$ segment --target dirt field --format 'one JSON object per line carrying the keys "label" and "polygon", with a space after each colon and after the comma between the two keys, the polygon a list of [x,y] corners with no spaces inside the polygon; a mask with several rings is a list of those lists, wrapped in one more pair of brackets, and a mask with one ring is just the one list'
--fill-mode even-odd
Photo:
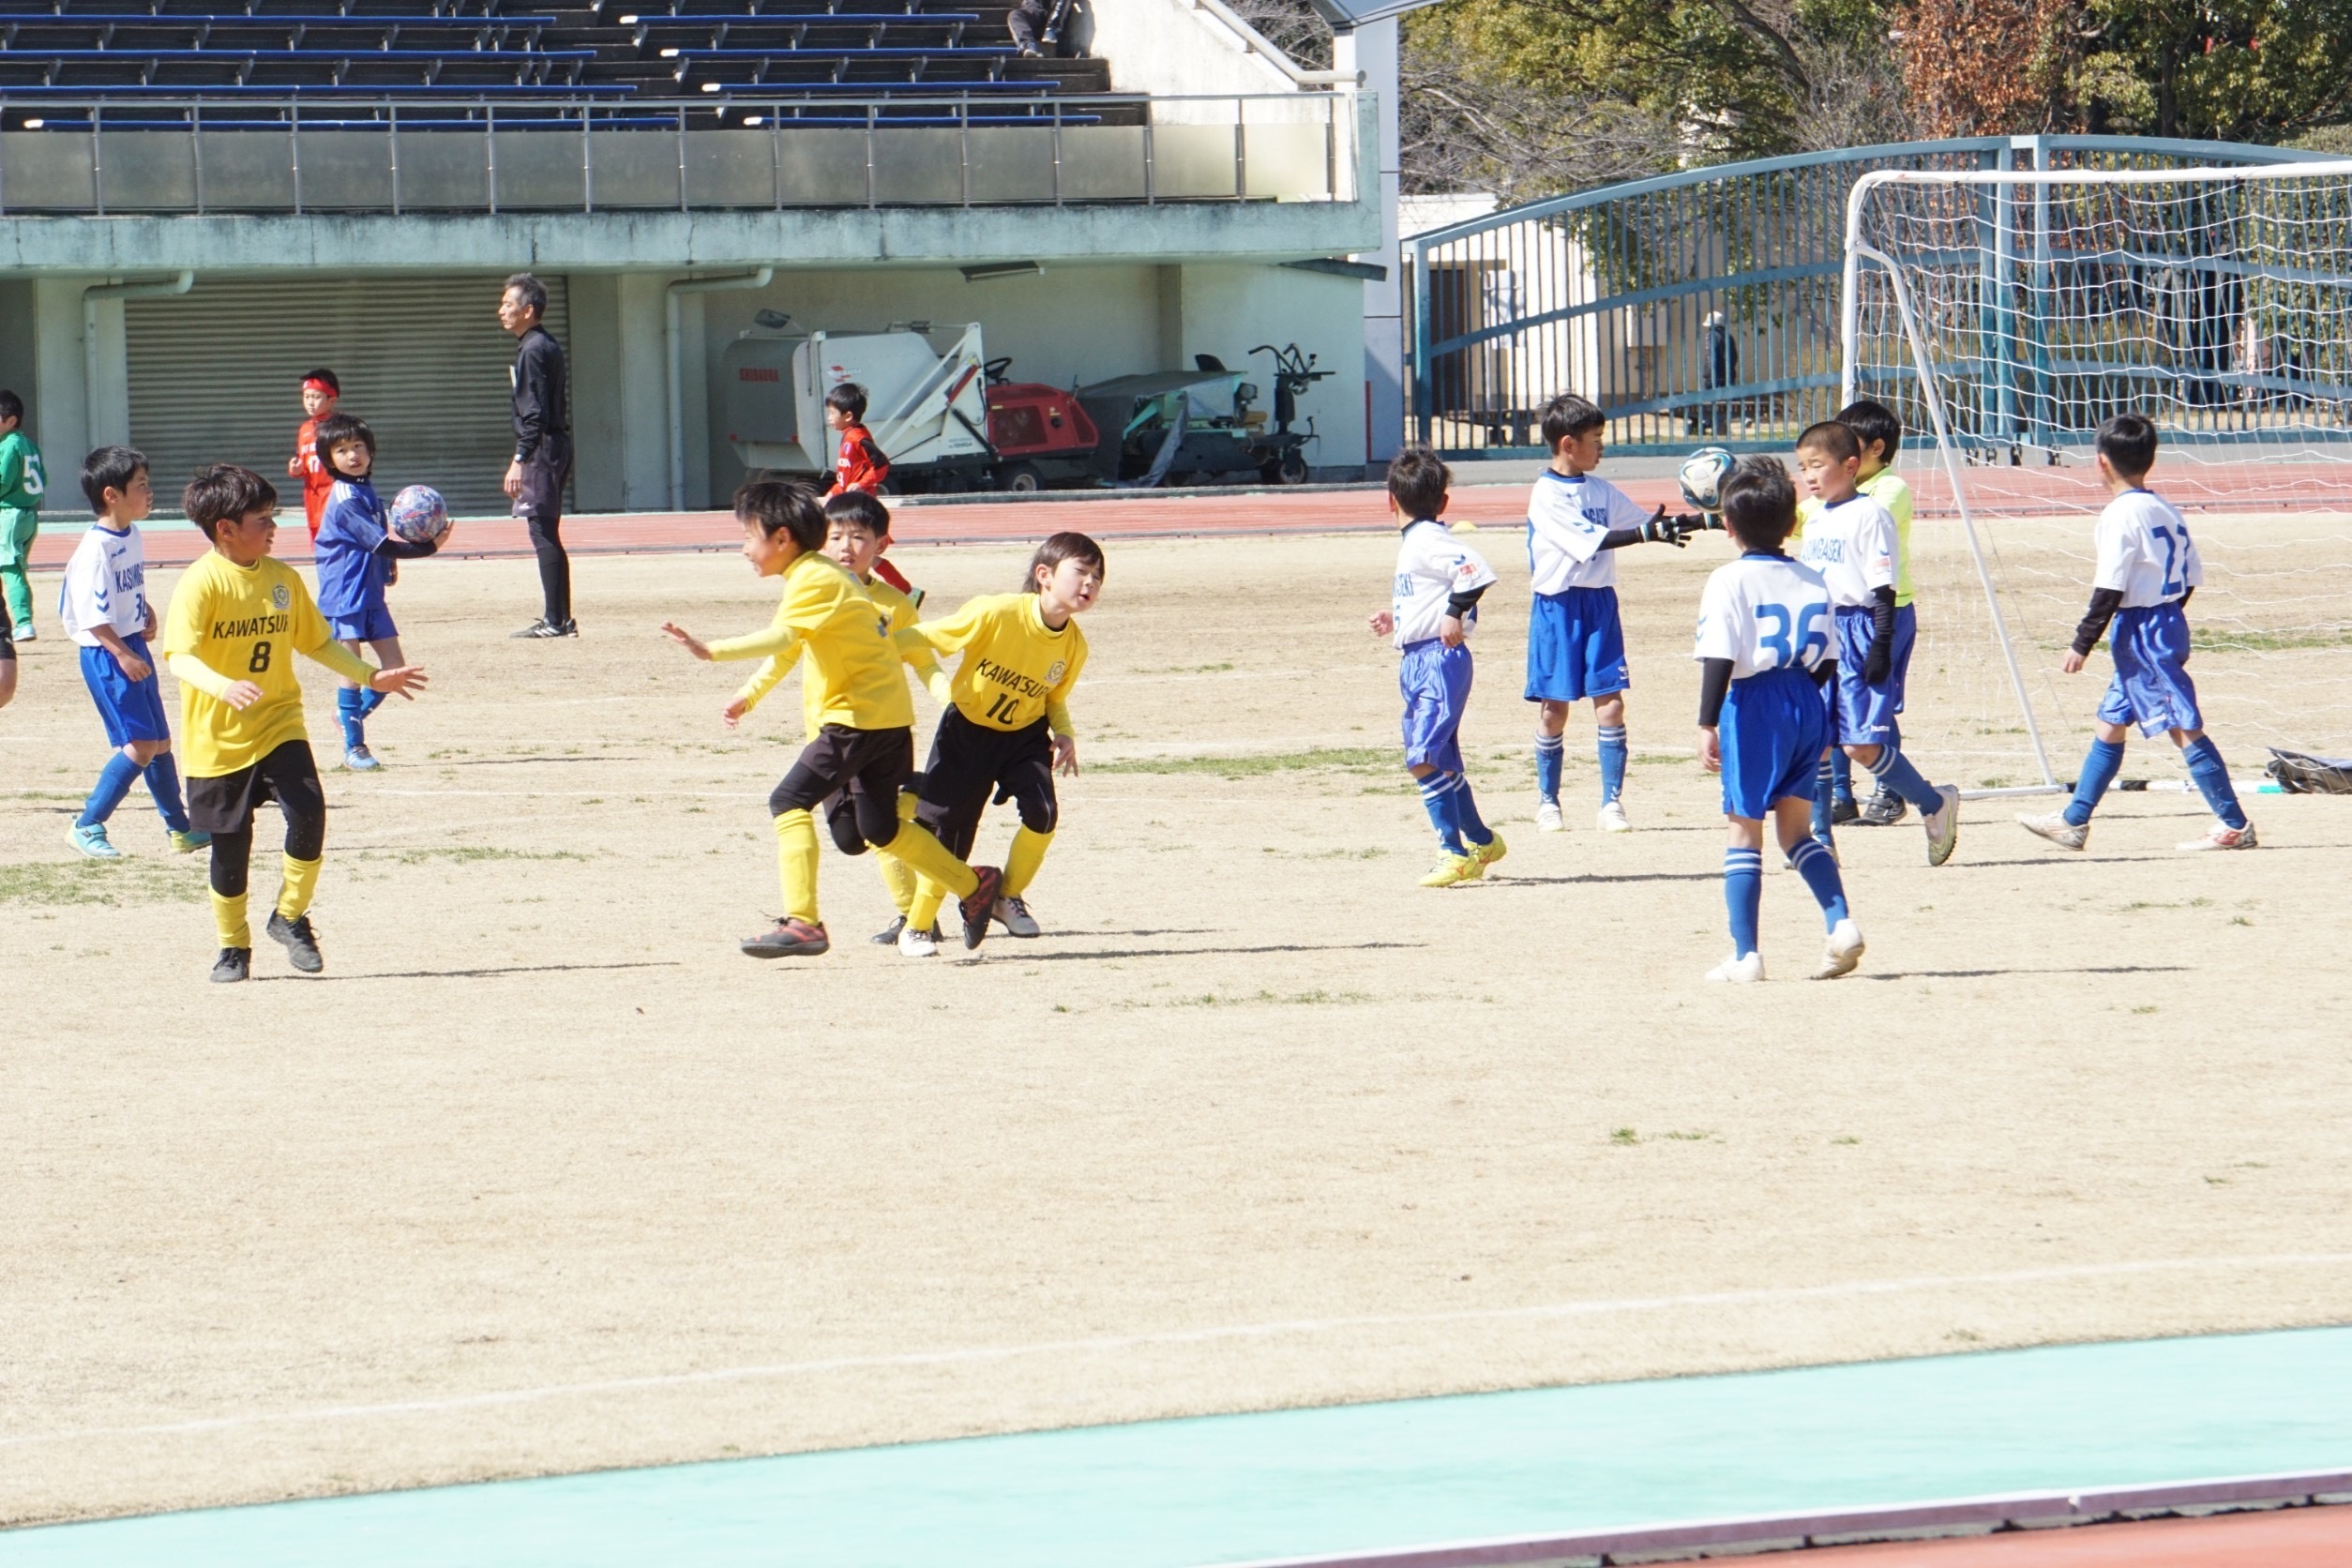
{"label": "dirt field", "polygon": [[[797,692],[780,692],[741,736],[716,721],[736,673],[693,664],[654,635],[665,613],[715,634],[763,624],[773,593],[721,556],[583,562],[580,643],[509,643],[534,598],[524,564],[424,564],[394,602],[433,694],[375,720],[381,776],[328,775],[334,813],[317,916],[329,972],[305,981],[265,942],[249,987],[214,988],[202,863],[170,858],[142,793],[116,819],[124,864],[80,863],[64,837],[102,747],[66,645],[36,643],[0,726],[0,1522],[1290,1404],[2352,1319],[2351,800],[2257,799],[2258,854],[2183,859],[2168,850],[2208,820],[2192,796],[2113,795],[2087,856],[2062,857],[1977,805],[1952,867],[1929,871],[1914,826],[1845,835],[1848,885],[1872,949],[1858,978],[1805,985],[1819,922],[1796,878],[1767,877],[1763,988],[1702,986],[1725,946],[1716,792],[1691,761],[1690,618],[1722,541],[1628,560],[1634,835],[1597,836],[1589,715],[1571,728],[1569,834],[1534,834],[1520,667],[1525,565],[1515,533],[1480,535],[1505,578],[1479,645],[1472,776],[1513,852],[1486,884],[1425,893],[1429,830],[1395,762],[1394,656],[1363,629],[1391,572],[1387,536],[1117,545],[1077,707],[1087,766],[1033,901],[1049,935],[918,966],[864,942],[889,912],[871,864],[827,855],[828,958],[761,966],[733,951],[777,906],[764,797],[797,740]],[[904,550],[935,606],[1011,585],[1010,550]],[[312,735],[332,734],[331,678],[309,679]],[[2084,736],[2053,737],[2070,773]]]}

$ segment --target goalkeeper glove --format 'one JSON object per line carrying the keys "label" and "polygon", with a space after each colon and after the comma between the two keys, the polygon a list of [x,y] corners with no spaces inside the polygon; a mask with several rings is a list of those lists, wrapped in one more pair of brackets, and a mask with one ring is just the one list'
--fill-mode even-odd
{"label": "goalkeeper glove", "polygon": [[1686,515],[1668,516],[1662,505],[1655,514],[1645,522],[1642,528],[1642,536],[1647,542],[1665,543],[1679,549],[1685,548],[1690,535],[1703,530],[1704,520]]}

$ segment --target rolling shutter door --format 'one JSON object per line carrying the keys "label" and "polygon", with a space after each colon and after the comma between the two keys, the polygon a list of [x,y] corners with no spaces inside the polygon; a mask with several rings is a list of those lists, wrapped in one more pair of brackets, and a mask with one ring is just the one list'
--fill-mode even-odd
{"label": "rolling shutter door", "polygon": [[[234,279],[209,281],[201,274],[189,294],[125,302],[131,440],[150,459],[159,510],[174,511],[185,478],[203,463],[232,460],[251,467],[280,487],[283,516],[301,514],[300,488],[284,477],[301,415],[298,386],[305,371],[319,365],[334,369],[344,390],[339,410],[366,419],[377,437],[376,488],[387,500],[407,483],[425,483],[442,490],[455,515],[506,515],[510,505],[500,485],[513,448],[509,374],[515,340],[499,328],[494,312],[503,273],[466,277]],[[569,348],[565,279],[550,278],[545,325]]]}

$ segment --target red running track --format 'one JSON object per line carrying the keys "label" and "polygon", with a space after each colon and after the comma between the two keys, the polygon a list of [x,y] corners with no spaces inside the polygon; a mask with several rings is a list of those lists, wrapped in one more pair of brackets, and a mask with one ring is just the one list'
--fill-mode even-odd
{"label": "red running track", "polygon": [[[2352,1506],[2337,1506],[2017,1531],[1964,1539],[1817,1549],[1788,1555],[1788,1568],[2352,1568]],[[1750,1560],[1760,1564],[1783,1560],[1768,1557]]]}

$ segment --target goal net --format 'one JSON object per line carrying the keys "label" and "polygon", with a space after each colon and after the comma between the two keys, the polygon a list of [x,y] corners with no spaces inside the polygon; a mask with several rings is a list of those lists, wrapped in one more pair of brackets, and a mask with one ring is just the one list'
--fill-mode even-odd
{"label": "goal net", "polygon": [[[2192,603],[2193,665],[2207,722],[2241,778],[2261,772],[2268,746],[2352,756],[2352,161],[2247,167],[2009,172],[1881,171],[1863,175],[1850,195],[1845,259],[1843,393],[1884,401],[1903,418],[1907,448],[1899,466],[1918,498],[1913,550],[1920,633],[1911,669],[1906,744],[1932,776],[1976,792],[2052,788],[2073,777],[2110,668],[2103,656],[2071,678],[2058,669],[2091,589],[2093,520],[2108,499],[2093,462],[2095,430],[2111,415],[2134,410],[2156,422],[2164,444],[2149,486],[2182,508],[2202,553],[2206,580]],[[2135,739],[2126,776],[2179,778],[2172,746]]]}

